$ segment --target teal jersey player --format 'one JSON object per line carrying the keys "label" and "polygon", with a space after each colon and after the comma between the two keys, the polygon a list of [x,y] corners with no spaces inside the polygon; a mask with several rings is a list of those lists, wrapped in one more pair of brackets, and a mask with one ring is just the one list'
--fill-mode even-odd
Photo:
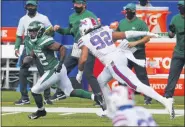
{"label": "teal jersey player", "polygon": [[26,42],[26,47],[28,48],[27,53],[30,54],[30,50],[34,50],[33,51],[37,58],[39,58],[40,62],[42,65],[45,71],[53,69],[58,63],[58,58],[56,56],[55,51],[49,50],[48,51],[48,46],[54,43],[55,42],[53,38],[49,36],[45,35],[42,36],[42,37],[38,39],[35,43],[32,43],[30,39],[28,42],[27,44]]}
{"label": "teal jersey player", "polygon": [[[28,32],[29,40],[26,47],[27,48],[27,52],[29,55],[38,57],[45,71],[45,72],[37,82],[31,89],[31,91],[38,109],[35,113],[30,114],[28,117],[31,119],[36,119],[42,116],[45,116],[46,114],[45,108],[44,108],[41,94],[45,89],[50,88],[52,84],[54,84],[58,83],[58,88],[59,88],[64,91],[65,95],[68,96],[73,97],[77,97],[91,99],[95,101],[102,106],[103,110],[104,109],[102,101],[104,100],[102,98],[100,94],[95,95],[91,93],[85,91],[81,89],[75,89],[73,88],[68,76],[67,75],[67,71],[65,65],[63,64],[65,55],[65,47],[62,45],[56,42],[54,42],[53,38],[46,35],[44,35],[45,30],[44,26],[41,22],[35,21],[31,22],[28,28]],[[60,51],[60,60],[59,62],[57,58],[55,55],[55,51]],[[30,56],[29,56],[24,58],[30,58]],[[26,59],[22,61],[26,62]]]}

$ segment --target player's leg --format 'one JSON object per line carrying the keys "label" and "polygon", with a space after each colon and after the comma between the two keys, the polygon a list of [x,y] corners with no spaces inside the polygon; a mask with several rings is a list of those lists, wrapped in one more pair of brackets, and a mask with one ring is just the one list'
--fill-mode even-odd
{"label": "player's leg", "polygon": [[[133,63],[134,69],[136,73],[137,78],[144,84],[148,86],[150,86],[149,81],[147,74],[146,67],[142,67],[138,65],[135,63]],[[145,50],[139,50],[135,52],[134,55],[136,59],[141,59],[146,60],[146,57]],[[144,96],[144,100],[146,105],[151,104],[151,100],[153,100],[151,98],[145,95]]]}
{"label": "player's leg", "polygon": [[[69,74],[72,70],[78,63],[78,59],[70,55],[69,56],[68,55],[64,61],[64,64],[67,70],[67,74]],[[57,88],[56,93],[52,96],[50,100],[53,101],[64,99],[66,98],[66,96],[64,92],[59,88]]]}
{"label": "player's leg", "polygon": [[71,82],[68,77],[67,75],[67,71],[64,64],[63,63],[62,69],[60,73],[60,83],[59,88],[63,90],[66,96],[74,97],[78,97],[83,98],[90,99],[95,101],[98,102],[100,101],[102,104],[102,99],[100,95],[96,94],[98,95],[95,95],[89,92],[85,91],[81,89],[73,89]]}
{"label": "player's leg", "polygon": [[99,84],[104,97],[105,101],[106,104],[108,99],[107,96],[108,98],[108,93],[110,93],[110,89],[107,83],[113,78],[111,74],[110,73],[110,72],[107,67],[104,67],[103,71],[100,73],[97,79]]}
{"label": "player's leg", "polygon": [[[109,107],[107,106],[110,106],[106,104],[108,104],[108,94],[110,93],[110,89],[107,83],[112,79],[112,74],[111,76],[110,72],[107,67],[104,67],[103,71],[100,73],[97,79],[100,86],[101,90],[103,94],[105,104],[103,105],[104,107],[104,109],[108,109]],[[107,110],[103,111],[96,112],[96,113],[98,116],[103,117],[107,115]]]}
{"label": "player's leg", "polygon": [[31,119],[36,119],[42,116],[45,116],[46,114],[46,113],[43,103],[43,99],[41,94],[45,89],[50,88],[52,84],[54,84],[58,82],[60,77],[59,78],[60,73],[56,73],[52,70],[50,71],[46,71],[44,74],[37,82],[32,88],[31,91],[36,104],[38,108],[38,110],[34,113],[30,114],[28,117]]}
{"label": "player's leg", "polygon": [[22,53],[21,57],[22,61],[21,59],[21,64],[22,64],[20,68],[19,77],[20,90],[21,94],[21,99],[20,99],[14,103],[16,104],[14,105],[19,105],[30,104],[30,101],[28,95],[27,86],[28,82],[27,77],[29,76],[30,72],[28,70],[30,66],[29,64],[23,64],[22,62],[24,58],[26,55],[26,50],[25,47]]}
{"label": "player's leg", "polygon": [[95,58],[90,52],[88,55],[88,58],[85,64],[84,71],[84,76],[86,77],[87,81],[90,85],[94,94],[97,94],[101,92],[101,91],[100,87],[96,78],[93,74],[95,59]]}
{"label": "player's leg", "polygon": [[178,54],[174,52],[171,63],[170,68],[168,80],[168,83],[165,89],[165,97],[168,98],[172,98],[175,90],[176,85],[182,70],[185,63],[185,61],[184,57],[182,57],[178,56]]}
{"label": "player's leg", "polygon": [[[50,102],[50,88],[48,88],[44,90],[44,103],[47,104],[53,104],[51,100]],[[40,62],[38,58],[36,57],[34,60],[37,68],[40,76],[42,76],[44,74],[44,70],[43,67]]]}
{"label": "player's leg", "polygon": [[173,100],[167,100],[156,92],[154,89],[142,83],[136,76],[126,65],[122,64],[121,65],[119,61],[118,60],[118,64],[117,64],[113,62],[112,65],[109,66],[109,69],[111,73],[115,79],[122,83],[126,82],[128,86],[135,90],[135,91],[140,92],[160,102],[165,106],[166,106],[166,107],[170,113],[171,116],[173,113]]}

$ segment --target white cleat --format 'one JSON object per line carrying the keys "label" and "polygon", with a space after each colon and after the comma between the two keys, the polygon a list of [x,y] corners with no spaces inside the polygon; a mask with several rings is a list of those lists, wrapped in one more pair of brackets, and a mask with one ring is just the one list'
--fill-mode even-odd
{"label": "white cleat", "polygon": [[173,98],[165,98],[164,96],[164,104],[170,115],[170,119],[174,119],[175,117],[175,113],[173,105],[173,100],[174,102]]}
{"label": "white cleat", "polygon": [[102,110],[97,112],[96,111],[96,115],[98,115],[100,117],[106,117],[107,115],[107,110],[102,111],[104,110]]}

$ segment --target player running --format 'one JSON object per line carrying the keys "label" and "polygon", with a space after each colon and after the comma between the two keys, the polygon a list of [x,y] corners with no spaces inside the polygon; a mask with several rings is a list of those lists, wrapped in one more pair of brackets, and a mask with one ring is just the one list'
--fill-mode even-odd
{"label": "player running", "polygon": [[116,86],[118,87],[114,87],[111,92],[107,95],[108,97],[108,102],[107,115],[112,121],[113,126],[148,126],[146,127],[153,126],[157,126],[157,125],[152,116],[148,111],[148,110],[142,107],[136,106],[135,107],[134,96],[134,92],[129,87],[121,86]]}
{"label": "player running", "polygon": [[[26,48],[27,54],[31,54],[31,56],[27,56],[24,60],[24,63],[29,63],[29,62],[33,55],[34,57],[38,57],[45,71],[44,75],[38,80],[36,84],[32,87],[31,92],[33,96],[38,109],[35,113],[30,114],[28,117],[31,119],[36,119],[42,116],[46,116],[46,111],[43,105],[43,102],[41,92],[48,88],[53,84],[54,84],[58,83],[58,87],[63,90],[66,96],[74,97],[78,97],[82,98],[91,99],[95,101],[99,104],[101,105],[102,101],[102,99],[100,95],[95,95],[85,91],[81,89],[73,89],[72,85],[67,75],[66,67],[65,67],[63,63],[65,55],[65,48],[64,46],[60,44],[55,42],[53,38],[48,36],[44,34],[45,30],[44,26],[41,22],[35,21],[33,23],[32,21],[28,27],[28,31],[29,41],[26,46]],[[55,54],[55,51],[60,51],[60,60],[59,62]]]}
{"label": "player running", "polygon": [[103,93],[106,103],[106,98],[105,93],[108,92],[107,85],[108,81],[109,81],[113,78],[122,83],[123,84],[125,83],[134,90],[138,92],[142,93],[158,101],[164,105],[168,110],[172,119],[175,115],[173,107],[173,99],[171,98],[167,99],[158,94],[155,90],[148,86],[143,84],[136,76],[127,66],[128,59],[141,66],[145,66],[144,60],[137,60],[129,50],[123,50],[120,48],[116,48],[116,47],[113,41],[114,40],[122,39],[141,36],[153,36],[157,35],[149,32],[134,31],[118,32],[114,32],[107,26],[102,26],[96,22],[97,21],[92,18],[86,18],[82,20],[81,21],[80,28],[80,32],[82,36],[79,40],[78,45],[82,50],[82,51],[78,67],[78,69],[83,72],[84,64],[87,59],[88,50],[90,50],[94,56],[96,56],[105,66],[103,70],[99,76],[98,77],[98,81]]}

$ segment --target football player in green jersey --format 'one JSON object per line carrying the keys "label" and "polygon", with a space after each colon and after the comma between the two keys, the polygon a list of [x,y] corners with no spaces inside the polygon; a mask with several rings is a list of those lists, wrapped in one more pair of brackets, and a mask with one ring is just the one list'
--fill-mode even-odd
{"label": "football player in green jersey", "polygon": [[[26,48],[27,53],[29,56],[25,58],[24,63],[28,62],[30,61],[25,59],[32,57],[36,57],[39,58],[40,62],[44,68],[45,72],[35,85],[32,87],[31,91],[38,109],[35,113],[30,114],[28,117],[31,119],[36,119],[42,116],[46,115],[45,107],[44,109],[41,93],[42,92],[53,84],[58,83],[58,87],[63,90],[66,96],[75,97],[85,98],[94,100],[95,101],[103,107],[102,100],[101,96],[98,94],[95,95],[81,89],[73,89],[72,85],[67,75],[66,67],[63,63],[65,55],[65,47],[59,43],[55,42],[53,38],[49,36],[45,35],[45,30],[44,26],[41,22],[36,21],[32,22],[31,22],[28,28],[28,35],[30,39],[26,46],[27,50]],[[60,52],[60,62],[58,59],[55,54],[55,50]]]}

